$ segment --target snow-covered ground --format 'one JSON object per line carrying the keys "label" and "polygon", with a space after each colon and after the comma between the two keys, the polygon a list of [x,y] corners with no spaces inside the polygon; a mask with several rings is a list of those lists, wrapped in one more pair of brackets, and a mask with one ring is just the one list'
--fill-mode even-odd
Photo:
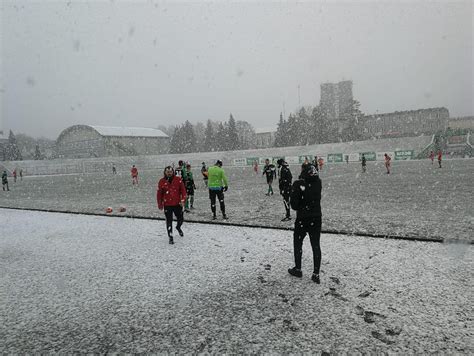
{"label": "snow-covered ground", "polygon": [[292,264],[292,237],[290,231],[282,231],[184,223],[185,237],[176,237],[176,245],[168,245],[163,221],[154,221],[7,210],[0,208],[0,353],[80,353],[133,352],[211,353],[370,352],[473,354],[472,295],[473,245],[376,239],[322,234],[323,261],[320,286],[310,281],[311,261],[309,241],[304,242],[303,279],[292,278],[286,271]]}
{"label": "snow-covered ground", "polygon": [[[322,206],[323,212],[323,229],[330,230],[443,239],[473,240],[474,204],[472,193],[474,189],[474,159],[444,161],[442,170],[428,160],[418,161],[394,161],[391,175],[386,175],[382,162],[368,162],[368,172],[362,175],[359,163],[325,165],[321,176],[323,184]],[[14,184],[10,178],[10,192],[0,192],[0,206],[37,208],[99,213],[104,213],[107,206],[113,207],[116,213],[119,206],[126,205],[128,214],[135,216],[162,216],[156,206],[156,186],[158,179],[162,177],[162,170],[140,171],[140,186],[132,186],[128,169],[114,176],[110,173],[78,175],[26,177],[23,181]],[[230,222],[266,226],[291,227],[291,222],[283,223],[279,221],[284,215],[284,207],[275,182],[275,195],[267,198],[265,180],[260,173],[257,177],[250,168],[228,168],[229,190],[225,196]],[[211,216],[207,191],[204,187],[198,167],[194,167],[194,174],[197,185],[195,207],[192,213],[186,215],[187,220],[209,221]],[[300,170],[298,166],[292,166],[293,176],[297,176]]]}

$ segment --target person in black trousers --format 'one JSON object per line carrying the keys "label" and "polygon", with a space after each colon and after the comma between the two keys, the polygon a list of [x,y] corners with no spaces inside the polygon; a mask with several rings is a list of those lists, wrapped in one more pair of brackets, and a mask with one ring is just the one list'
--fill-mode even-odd
{"label": "person in black trousers", "polygon": [[321,233],[321,205],[320,205],[322,185],[316,169],[312,164],[303,164],[300,179],[294,182],[290,197],[290,202],[292,209],[296,210],[296,217],[294,231],[294,252],[295,266],[287,271],[293,276],[298,277],[302,277],[301,264],[303,240],[308,233],[312,247],[314,268],[312,276],[312,280],[319,285],[320,279],[319,275],[321,262],[320,235]]}
{"label": "person in black trousers", "polygon": [[287,162],[283,161],[285,160],[281,158],[277,160],[277,164],[279,169],[279,184],[280,194],[282,195],[286,212],[286,216],[280,221],[287,221],[291,220],[290,211],[290,196],[292,184],[292,175]]}

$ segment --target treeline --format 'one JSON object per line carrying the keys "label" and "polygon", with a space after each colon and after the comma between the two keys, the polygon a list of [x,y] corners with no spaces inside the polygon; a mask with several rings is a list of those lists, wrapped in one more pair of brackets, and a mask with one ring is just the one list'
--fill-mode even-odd
{"label": "treeline", "polygon": [[15,135],[10,129],[8,140],[4,145],[0,146],[0,158],[4,161],[38,160],[47,158],[51,158],[51,153],[53,149],[55,141],[44,138],[34,138],[24,134]]}
{"label": "treeline", "polygon": [[207,120],[206,124],[199,122],[194,125],[187,121],[182,125],[166,127],[162,126],[157,127],[170,136],[170,142],[169,153],[180,153],[201,152],[238,150],[255,148],[256,140],[256,136],[255,131],[252,125],[245,121],[235,120],[231,113],[228,121],[224,122]]}
{"label": "treeline", "polygon": [[352,104],[345,112],[339,114],[339,119],[329,118],[328,114],[321,106],[311,107],[302,107],[298,112],[290,114],[288,119],[284,119],[281,113],[275,137],[275,147],[311,145],[316,144],[336,142],[343,142],[359,140],[363,138],[363,134],[360,123],[364,116],[359,109],[360,105],[358,101],[354,100]]}

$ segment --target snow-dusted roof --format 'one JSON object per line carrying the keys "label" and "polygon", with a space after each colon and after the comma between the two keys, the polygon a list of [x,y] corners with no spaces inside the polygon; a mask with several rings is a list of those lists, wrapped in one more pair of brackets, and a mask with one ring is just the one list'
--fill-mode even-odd
{"label": "snow-dusted roof", "polygon": [[105,136],[114,136],[137,137],[169,137],[165,133],[158,129],[151,128],[135,127],[122,127],[100,126],[92,126],[91,124],[90,128],[91,127],[97,131],[100,135]]}
{"label": "snow-dusted roof", "polygon": [[255,133],[259,134],[264,133],[273,133],[277,131],[278,130],[274,127],[265,127],[261,128],[257,128],[255,129]]}

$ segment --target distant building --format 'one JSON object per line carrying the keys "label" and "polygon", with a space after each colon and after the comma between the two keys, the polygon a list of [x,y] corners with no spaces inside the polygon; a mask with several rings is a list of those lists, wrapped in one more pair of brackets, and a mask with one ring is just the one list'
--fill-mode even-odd
{"label": "distant building", "polygon": [[259,128],[255,129],[256,137],[256,148],[264,148],[273,147],[274,145],[275,140],[276,128],[272,128],[266,127],[268,128]]}
{"label": "distant building", "polygon": [[81,158],[94,157],[117,156],[152,155],[167,153],[169,144],[169,136],[164,133],[160,130],[151,128],[129,127],[113,127],[81,125],[74,125],[62,131],[56,141],[56,156],[59,158]]}
{"label": "distant building", "polygon": [[469,130],[474,131],[474,116],[468,116],[464,117],[450,118],[448,122],[448,127],[452,129],[465,129]]}
{"label": "distant building", "polygon": [[432,108],[371,115],[364,116],[361,120],[362,129],[362,133],[365,138],[378,137],[400,137],[420,135],[430,135],[440,131],[444,131],[448,125],[449,115],[448,109],[441,107],[439,108]]}
{"label": "distant building", "polygon": [[353,101],[353,94],[352,89],[353,85],[352,81],[342,81],[338,83],[325,83],[321,84],[321,88],[320,105],[321,109],[325,111],[329,119],[334,120],[341,118],[341,115],[346,112],[351,108]]}

